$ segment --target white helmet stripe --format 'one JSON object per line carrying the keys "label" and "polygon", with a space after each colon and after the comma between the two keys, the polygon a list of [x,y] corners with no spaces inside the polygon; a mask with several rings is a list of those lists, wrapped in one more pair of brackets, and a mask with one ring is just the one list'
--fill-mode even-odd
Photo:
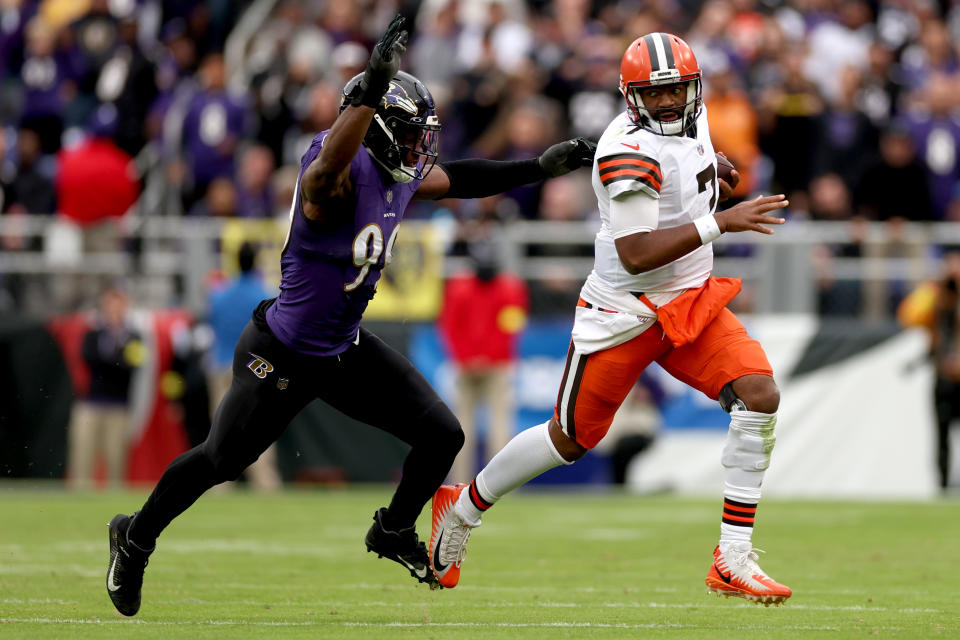
{"label": "white helmet stripe", "polygon": [[676,68],[673,52],[668,34],[660,33],[659,38],[664,48],[666,65],[667,70]]}
{"label": "white helmet stripe", "polygon": [[667,39],[661,34],[655,34],[662,37],[653,37],[652,39],[655,45],[657,60],[656,68],[660,70],[672,69],[674,65],[668,64],[667,57],[664,47],[664,41]]}
{"label": "white helmet stripe", "polygon": [[659,55],[656,49],[654,34],[644,35],[644,39],[651,62],[651,71],[659,71],[663,66]]}

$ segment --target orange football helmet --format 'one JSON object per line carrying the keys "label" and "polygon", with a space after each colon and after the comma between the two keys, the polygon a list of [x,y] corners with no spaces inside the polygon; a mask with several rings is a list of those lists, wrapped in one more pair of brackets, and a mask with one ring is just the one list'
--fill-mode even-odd
{"label": "orange football helmet", "polygon": [[[676,135],[687,131],[695,122],[702,108],[702,93],[701,72],[693,51],[685,41],[675,35],[657,32],[642,36],[631,43],[622,57],[620,76],[620,90],[626,100],[631,119],[637,124],[659,135]],[[674,121],[660,121],[646,109],[641,98],[642,89],[652,86],[677,84],[687,82],[687,93],[682,117]]]}

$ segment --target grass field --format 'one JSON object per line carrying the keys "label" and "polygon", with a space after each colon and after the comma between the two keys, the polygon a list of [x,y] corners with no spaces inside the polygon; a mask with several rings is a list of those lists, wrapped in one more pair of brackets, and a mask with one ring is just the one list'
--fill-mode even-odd
{"label": "grass field", "polygon": [[[488,638],[759,638],[960,637],[960,503],[955,499],[916,504],[764,501],[759,512],[754,544],[768,551],[760,563],[771,575],[793,587],[795,596],[784,606],[767,608],[707,594],[703,581],[719,529],[719,501],[590,493],[516,493],[496,507],[472,539],[459,588],[436,592],[415,583],[400,566],[366,553],[362,541],[374,510],[388,499],[388,488],[288,492],[274,497],[237,492],[207,495],[166,530],[146,572],[143,607],[135,619],[116,614],[103,587],[108,556],[106,523],[117,511],[129,512],[143,501],[144,493],[77,495],[2,483],[0,487],[0,638]],[[427,516],[420,521],[421,536],[429,535]]]}

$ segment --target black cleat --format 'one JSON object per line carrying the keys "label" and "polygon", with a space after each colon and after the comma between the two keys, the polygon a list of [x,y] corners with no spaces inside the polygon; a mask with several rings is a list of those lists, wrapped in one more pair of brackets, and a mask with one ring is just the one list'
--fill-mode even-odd
{"label": "black cleat", "polygon": [[125,616],[133,616],[138,612],[141,602],[141,590],[144,572],[151,550],[145,551],[128,541],[127,532],[133,517],[118,513],[109,523],[109,537],[110,559],[106,580],[108,593],[116,609]]}
{"label": "black cleat", "polygon": [[430,585],[431,590],[440,586],[429,566],[429,561],[425,544],[419,540],[414,526],[398,531],[391,531],[385,528],[382,521],[383,515],[388,509],[384,507],[377,510],[373,517],[374,523],[366,534],[365,542],[368,552],[375,552],[380,557],[384,557],[394,561],[408,569],[411,575],[420,582]]}

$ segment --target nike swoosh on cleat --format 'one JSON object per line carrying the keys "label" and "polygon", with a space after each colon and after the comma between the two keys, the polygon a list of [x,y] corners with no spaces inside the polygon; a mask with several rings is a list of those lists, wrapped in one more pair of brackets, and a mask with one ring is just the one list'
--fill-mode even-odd
{"label": "nike swoosh on cleat", "polygon": [[117,561],[119,553],[114,557],[111,563],[110,570],[108,574],[107,581],[107,587],[109,591],[114,592],[120,589],[122,585],[118,585],[114,583],[114,574]]}
{"label": "nike swoosh on cleat", "polygon": [[441,531],[438,537],[437,543],[433,561],[435,570],[438,572],[444,572],[449,566],[441,564],[440,557],[440,552],[442,541],[443,531]]}
{"label": "nike swoosh on cleat", "polygon": [[720,577],[726,584],[730,584],[732,579],[732,574],[725,576],[718,566],[714,562],[714,567]]}
{"label": "nike swoosh on cleat", "polygon": [[427,574],[427,568],[423,567],[418,569],[412,564],[408,562],[401,557],[397,556],[400,561],[406,566],[408,567],[411,572],[420,578],[425,578]]}
{"label": "nike swoosh on cleat", "polygon": [[639,144],[633,144],[623,143],[621,142],[622,145],[634,150],[637,151],[639,150]]}

